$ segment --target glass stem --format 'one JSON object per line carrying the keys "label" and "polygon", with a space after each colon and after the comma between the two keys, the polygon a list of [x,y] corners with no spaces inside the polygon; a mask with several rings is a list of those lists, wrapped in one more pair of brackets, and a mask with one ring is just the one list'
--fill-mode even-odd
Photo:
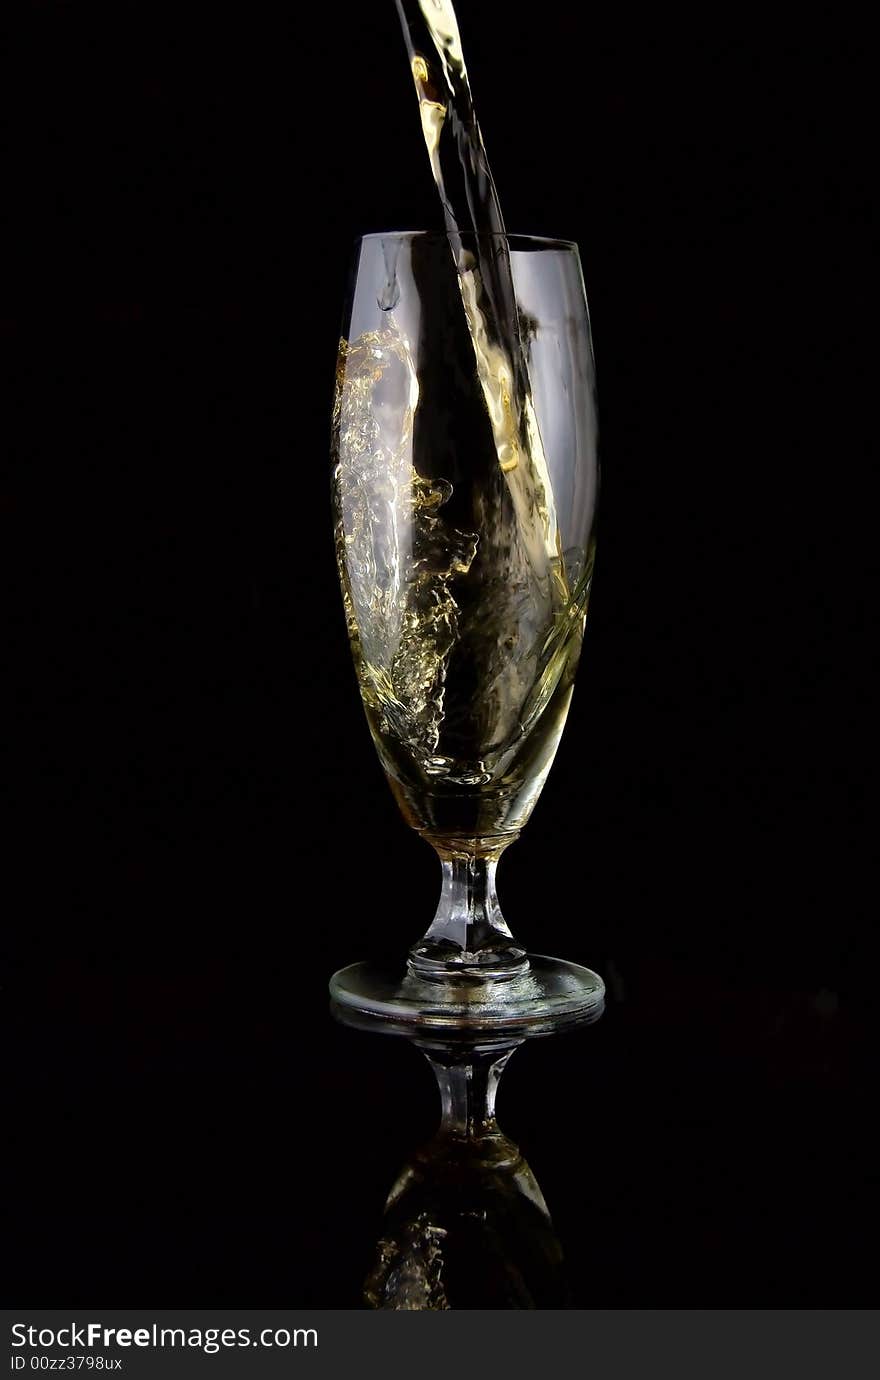
{"label": "glass stem", "polygon": [[409,969],[419,977],[438,978],[459,975],[481,978],[502,978],[523,974],[528,968],[525,951],[514,941],[500,908],[495,885],[495,873],[503,844],[495,849],[476,852],[441,850],[442,890],[436,914],[424,938],[410,950]]}

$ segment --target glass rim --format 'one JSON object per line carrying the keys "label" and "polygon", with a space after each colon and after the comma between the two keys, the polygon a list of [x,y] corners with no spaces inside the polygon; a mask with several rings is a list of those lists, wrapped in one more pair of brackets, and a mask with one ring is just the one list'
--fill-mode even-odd
{"label": "glass rim", "polygon": [[[505,240],[513,249],[531,246],[544,250],[555,249],[579,252],[576,241],[555,237],[524,234],[517,232],[499,232],[464,230],[459,235],[464,240]],[[391,230],[367,232],[356,237],[355,244],[373,240],[403,240],[422,239],[449,242],[453,237],[449,232],[436,230]]]}

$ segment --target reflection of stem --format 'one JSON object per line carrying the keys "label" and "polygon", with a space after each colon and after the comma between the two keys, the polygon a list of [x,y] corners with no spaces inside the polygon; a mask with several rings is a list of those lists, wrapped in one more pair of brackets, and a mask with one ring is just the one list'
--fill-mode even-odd
{"label": "reflection of stem", "polygon": [[441,1098],[441,1122],[437,1138],[454,1136],[475,1139],[498,1131],[495,1115],[495,1103],[499,1080],[516,1044],[499,1052],[495,1050],[490,1052],[470,1051],[466,1063],[451,1062],[428,1050],[424,1050],[437,1079]]}
{"label": "reflection of stem", "polygon": [[518,1194],[532,1202],[549,1222],[547,1206],[540,1188],[518,1147],[500,1131],[495,1114],[495,1104],[500,1080],[512,1054],[522,1042],[521,1038],[461,1049],[433,1046],[418,1041],[435,1074],[441,1098],[441,1122],[434,1140],[420,1153],[423,1166],[443,1162],[438,1156],[447,1146],[458,1165],[469,1163],[473,1171],[487,1171],[496,1186],[502,1186],[505,1181],[515,1185]]}

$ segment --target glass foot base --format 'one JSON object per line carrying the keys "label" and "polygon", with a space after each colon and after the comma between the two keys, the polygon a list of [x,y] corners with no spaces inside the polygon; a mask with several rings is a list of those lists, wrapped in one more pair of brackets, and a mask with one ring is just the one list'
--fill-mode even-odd
{"label": "glass foot base", "polygon": [[571,1021],[581,1022],[602,1015],[605,989],[602,979],[589,969],[569,962],[541,955],[529,955],[529,969],[524,975],[500,980],[471,980],[459,977],[449,980],[426,980],[402,969],[371,962],[358,963],[335,972],[330,982],[331,998],[341,1006],[410,1027],[427,1029],[526,1030],[536,1033],[538,1027],[549,1032]]}

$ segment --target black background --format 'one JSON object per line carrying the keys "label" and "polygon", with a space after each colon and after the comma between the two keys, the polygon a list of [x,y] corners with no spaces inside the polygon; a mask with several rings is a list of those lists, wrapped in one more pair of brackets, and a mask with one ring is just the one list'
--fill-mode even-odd
{"label": "black background", "polygon": [[[5,1058],[9,1304],[356,1306],[392,1178],[437,1118],[429,1071],[409,1046],[340,1029],[326,1015],[326,980],[336,966],[383,950],[400,955],[430,919],[438,880],[430,852],[402,825],[373,755],[350,664],[331,548],[327,440],[333,364],[351,243],[360,232],[440,223],[393,5],[230,11],[127,5],[18,5],[7,56],[0,327],[5,465],[0,501],[11,771],[6,850]],[[862,767],[871,511],[857,491],[865,456],[852,418],[868,365],[859,345],[868,177],[866,92],[855,40],[823,27],[778,31],[739,12],[678,32],[555,2],[538,6],[533,30],[466,0],[458,8],[475,96],[510,230],[576,238],[583,256],[599,373],[604,482],[597,573],[579,684],[559,758],[528,830],[500,870],[504,910],[520,938],[599,968],[609,982],[609,1009],[599,1027],[519,1051],[501,1087],[501,1122],[526,1152],[554,1213],[579,1306],[830,1306],[871,1302],[860,1253],[870,1234],[866,937],[876,891],[865,879],[867,793]]]}

